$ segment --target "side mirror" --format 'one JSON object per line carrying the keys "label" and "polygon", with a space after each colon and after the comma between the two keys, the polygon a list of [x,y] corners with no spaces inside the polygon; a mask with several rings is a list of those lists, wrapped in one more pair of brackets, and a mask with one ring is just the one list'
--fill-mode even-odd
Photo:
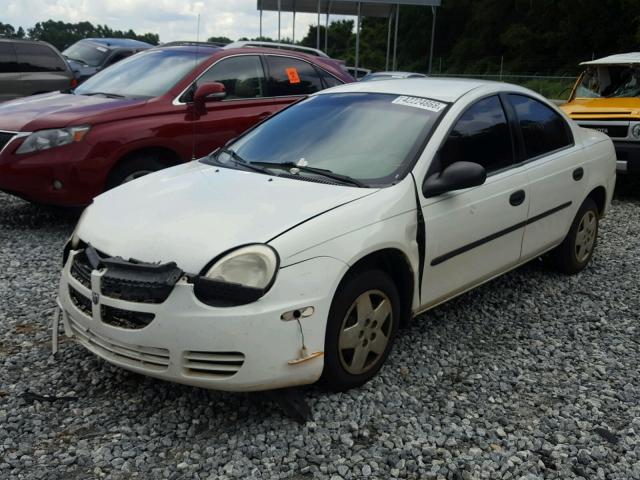
{"label": "side mirror", "polygon": [[426,178],[422,186],[423,193],[426,198],[433,197],[451,191],[482,185],[486,179],[486,171],[484,167],[479,164],[473,162],[457,161],[445,168],[441,173],[432,175]]}
{"label": "side mirror", "polygon": [[204,83],[198,86],[195,92],[194,97],[194,104],[202,104],[213,101],[219,101],[226,97],[226,93],[225,86],[221,83],[217,82],[207,82],[209,83]]}

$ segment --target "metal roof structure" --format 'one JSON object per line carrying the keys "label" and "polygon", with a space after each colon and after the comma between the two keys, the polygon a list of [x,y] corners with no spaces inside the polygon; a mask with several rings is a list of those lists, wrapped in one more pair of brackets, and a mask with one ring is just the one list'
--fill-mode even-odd
{"label": "metal roof structure", "polygon": [[[325,14],[325,33],[328,29],[330,15],[356,16],[356,38],[355,69],[359,67],[360,24],[361,16],[389,18],[387,41],[386,70],[389,70],[389,64],[392,24],[395,23],[392,69],[396,70],[396,61],[398,26],[398,20],[401,5],[406,5],[430,7],[432,11],[432,25],[429,64],[429,74],[431,71],[436,20],[436,7],[441,6],[441,0],[398,0],[394,1],[384,0],[257,0],[257,8],[260,13],[260,37],[262,37],[262,17],[263,11],[278,11],[278,41],[281,41],[281,12],[293,12],[293,39],[295,43],[295,13],[317,13],[316,48],[320,50],[320,33],[321,15]],[[325,34],[325,43],[324,48],[326,52],[328,45],[328,35]]]}
{"label": "metal roof structure", "polygon": [[581,62],[580,65],[621,65],[640,64],[640,52],[632,52],[628,53],[616,54],[590,61]]}

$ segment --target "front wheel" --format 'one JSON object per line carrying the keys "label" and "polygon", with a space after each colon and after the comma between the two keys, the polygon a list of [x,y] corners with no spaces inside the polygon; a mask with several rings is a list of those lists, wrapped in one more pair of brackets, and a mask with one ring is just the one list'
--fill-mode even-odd
{"label": "front wheel", "polygon": [[130,159],[124,161],[113,170],[109,176],[107,184],[107,190],[108,190],[146,175],[160,170],[168,166],[153,155],[143,155],[139,157]]}
{"label": "front wheel", "polygon": [[322,380],[333,390],[342,391],[360,386],[369,380],[380,370],[390,351],[398,328],[400,309],[399,295],[395,286],[387,274],[378,270],[370,270],[348,277],[340,286],[333,300],[328,321],[325,342],[325,361]]}
{"label": "front wheel", "polygon": [[599,212],[596,204],[591,198],[587,198],[582,204],[575,217],[569,232],[562,243],[552,252],[553,259],[555,264],[560,271],[567,274],[574,274],[583,270],[588,264],[592,257],[596,246],[599,222]]}

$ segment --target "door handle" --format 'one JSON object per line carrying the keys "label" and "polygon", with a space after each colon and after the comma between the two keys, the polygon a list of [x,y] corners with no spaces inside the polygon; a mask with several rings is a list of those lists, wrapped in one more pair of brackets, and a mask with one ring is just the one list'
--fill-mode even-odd
{"label": "door handle", "polygon": [[584,174],[584,169],[581,167],[578,168],[574,170],[572,175],[574,180],[576,181],[580,181],[583,178]]}
{"label": "door handle", "polygon": [[524,190],[518,190],[510,195],[509,199],[509,203],[513,206],[517,206],[522,204],[524,201],[526,196]]}

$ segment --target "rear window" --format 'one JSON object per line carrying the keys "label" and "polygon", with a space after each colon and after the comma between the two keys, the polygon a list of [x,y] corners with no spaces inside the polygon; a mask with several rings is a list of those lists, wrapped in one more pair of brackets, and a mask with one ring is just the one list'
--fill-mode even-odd
{"label": "rear window", "polygon": [[41,44],[26,44],[16,43],[15,48],[20,72],[63,72],[67,70],[66,64],[64,62],[52,48]]}

